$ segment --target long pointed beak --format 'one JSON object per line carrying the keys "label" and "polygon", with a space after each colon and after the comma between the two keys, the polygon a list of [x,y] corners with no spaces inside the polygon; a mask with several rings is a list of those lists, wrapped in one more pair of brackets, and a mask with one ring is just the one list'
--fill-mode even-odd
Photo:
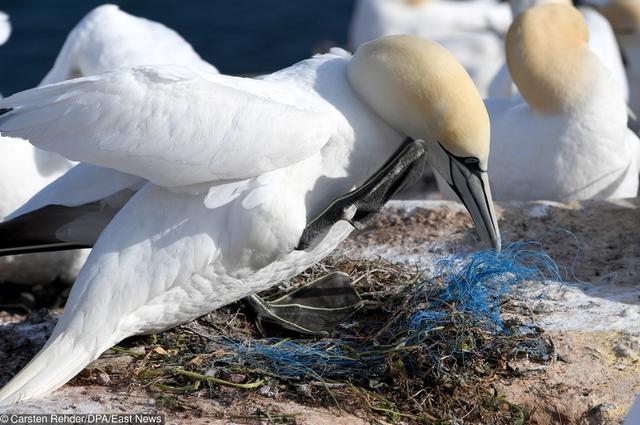
{"label": "long pointed beak", "polygon": [[477,162],[469,162],[462,158],[458,158],[447,151],[437,142],[427,142],[427,160],[431,165],[447,182],[456,193],[467,209],[473,220],[482,241],[485,245],[492,247],[499,253],[501,247],[501,239],[496,216],[493,204],[487,171],[479,169]]}

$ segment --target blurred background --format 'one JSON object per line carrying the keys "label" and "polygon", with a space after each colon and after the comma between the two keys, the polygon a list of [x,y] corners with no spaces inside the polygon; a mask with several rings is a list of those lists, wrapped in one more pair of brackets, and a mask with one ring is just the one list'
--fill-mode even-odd
{"label": "blurred background", "polygon": [[103,3],[115,3],[126,12],[163,23],[181,34],[205,60],[213,64],[222,72],[228,74],[261,74],[277,70],[309,57],[315,50],[324,50],[332,44],[345,46],[354,0],[127,0],[120,1],[86,0],[0,0],[0,9],[9,14],[13,29],[11,38],[0,50],[0,93],[6,96],[37,85],[51,67],[69,32],[85,14]]}

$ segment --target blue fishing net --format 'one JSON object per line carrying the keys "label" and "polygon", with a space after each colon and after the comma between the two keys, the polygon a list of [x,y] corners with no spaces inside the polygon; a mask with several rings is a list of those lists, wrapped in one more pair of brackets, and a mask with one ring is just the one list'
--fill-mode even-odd
{"label": "blue fishing net", "polygon": [[[498,253],[492,250],[484,250],[473,253],[465,253],[446,256],[437,261],[434,270],[435,279],[442,279],[441,288],[434,291],[431,280],[423,282],[414,289],[414,299],[418,302],[422,299],[429,307],[417,310],[410,319],[410,328],[419,331],[429,331],[441,321],[447,319],[449,312],[453,311],[467,313],[484,326],[498,330],[504,330],[500,312],[501,299],[515,286],[525,281],[563,280],[557,265],[538,243],[520,241],[509,244],[505,249]],[[440,310],[446,306],[446,311]]]}
{"label": "blue fishing net", "polygon": [[521,338],[520,347],[504,346],[506,340],[500,336],[512,335],[521,336],[531,332],[531,328],[520,324],[505,323],[501,315],[501,306],[511,289],[525,281],[562,280],[560,270],[538,242],[513,242],[499,253],[492,250],[448,255],[438,259],[431,277],[409,285],[394,296],[384,300],[374,308],[364,309],[354,317],[355,326],[335,332],[332,338],[314,339],[254,339],[239,341],[226,338],[218,342],[229,354],[218,361],[244,365],[246,368],[270,373],[281,378],[311,380],[359,381],[388,376],[392,369],[400,367],[403,373],[410,374],[425,367],[438,371],[435,375],[439,376],[456,367],[464,367],[465,361],[484,352],[545,350],[545,344],[534,345],[531,338]]}

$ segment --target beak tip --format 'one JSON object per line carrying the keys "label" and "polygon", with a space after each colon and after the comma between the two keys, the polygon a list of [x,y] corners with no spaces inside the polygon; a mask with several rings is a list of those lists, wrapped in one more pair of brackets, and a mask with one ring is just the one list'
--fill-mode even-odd
{"label": "beak tip", "polygon": [[502,248],[501,238],[499,234],[495,235],[489,234],[490,235],[485,235],[480,238],[480,244],[487,249],[493,249],[496,253],[500,253]]}

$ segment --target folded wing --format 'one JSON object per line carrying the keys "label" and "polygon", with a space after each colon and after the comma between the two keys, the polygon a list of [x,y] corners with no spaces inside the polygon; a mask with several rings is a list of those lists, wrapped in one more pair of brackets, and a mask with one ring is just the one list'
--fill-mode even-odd
{"label": "folded wing", "polygon": [[104,229],[121,208],[146,181],[141,178],[109,169],[86,164],[79,164],[38,193],[22,207],[10,215],[4,222],[0,223],[0,256],[12,255],[36,252],[65,250],[83,247],[91,247]]}
{"label": "folded wing", "polygon": [[0,134],[27,139],[38,148],[58,153],[70,159],[109,168],[144,178],[161,186],[174,187],[213,181],[250,178],[300,161],[319,151],[331,137],[331,113],[324,112],[317,99],[281,82],[262,81],[211,74],[201,74],[178,66],[155,66],[122,70],[28,90],[0,101]]}

